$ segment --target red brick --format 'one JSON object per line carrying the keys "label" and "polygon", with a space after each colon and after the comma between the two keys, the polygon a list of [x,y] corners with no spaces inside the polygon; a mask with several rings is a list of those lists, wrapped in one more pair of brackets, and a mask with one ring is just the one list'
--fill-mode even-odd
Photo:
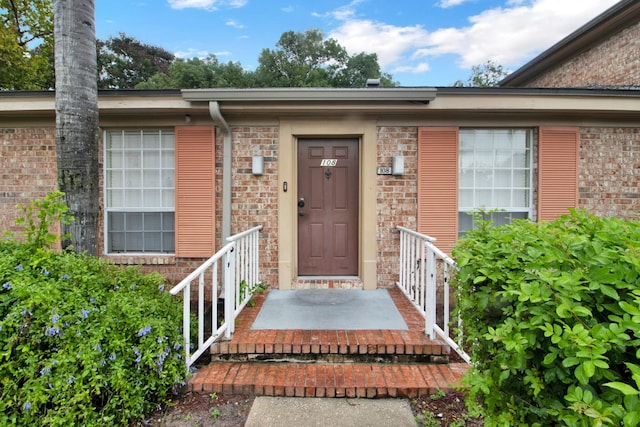
{"label": "red brick", "polygon": [[356,397],[356,385],[357,387],[355,376],[354,368],[352,363],[347,363],[342,365],[343,369],[343,380],[345,392],[345,397],[353,398]]}
{"label": "red brick", "polygon": [[265,395],[265,380],[267,373],[268,366],[264,364],[260,364],[255,379],[255,395]]}
{"label": "red brick", "polygon": [[284,393],[285,396],[290,397],[295,397],[297,374],[298,364],[287,364],[285,367]]}
{"label": "red brick", "polygon": [[274,396],[285,396],[285,389],[287,370],[288,366],[282,364],[274,365]]}
{"label": "red brick", "polygon": [[313,330],[315,331],[311,331],[310,340],[310,352],[313,354],[320,354],[321,332],[317,330]]}
{"label": "red brick", "polygon": [[236,375],[239,370],[239,365],[234,363],[228,365],[227,373],[222,382],[222,393],[233,393],[233,387],[236,377]]}
{"label": "red brick", "polygon": [[283,340],[283,345],[282,352],[286,354],[288,354],[292,353],[293,340],[294,336],[294,331],[292,330],[286,330],[285,333]]}
{"label": "red brick", "polygon": [[[375,383],[375,389],[376,393],[375,396],[370,396],[369,392],[370,390],[368,386],[367,390],[367,397],[385,397],[390,396],[387,383],[386,378],[380,365],[375,365],[370,365],[370,372],[374,379]],[[367,369],[365,368],[365,374]]]}
{"label": "red brick", "polygon": [[345,371],[345,364],[334,364],[335,386],[335,397],[346,397]]}
{"label": "red brick", "polygon": [[389,397],[394,397],[394,398],[398,396],[398,384],[401,383],[401,380],[397,378],[393,370],[393,367],[389,365],[381,366],[381,370],[385,380],[387,386],[387,390]]}
{"label": "red brick", "polygon": [[313,364],[306,365],[305,389],[305,397],[316,397],[316,366]]}
{"label": "red brick", "polygon": [[326,371],[327,365],[321,364],[317,364],[316,369],[316,392],[315,396],[321,398],[326,397],[327,375]]}
{"label": "red brick", "polygon": [[374,365],[363,365],[362,370],[364,374],[364,380],[366,387],[367,398],[379,397],[378,391],[377,373],[375,372]]}
{"label": "red brick", "polygon": [[335,367],[336,365],[332,364],[326,364],[325,367],[325,374],[324,372],[325,380],[325,393],[326,397],[331,398],[336,397],[336,390]]}
{"label": "red brick", "polygon": [[453,386],[457,382],[458,378],[455,377],[451,371],[448,365],[449,364],[438,364],[437,366],[439,371],[444,378],[448,385],[449,386]]}
{"label": "red brick", "polygon": [[411,383],[411,385],[415,390],[417,396],[426,395],[428,390],[428,385],[416,365],[402,365],[401,368],[404,376],[408,383]]}
{"label": "red brick", "polygon": [[282,354],[283,352],[283,348],[285,335],[285,331],[281,330],[278,330],[275,335],[274,342],[274,353],[278,354]]}
{"label": "red brick", "polygon": [[312,332],[308,330],[303,330],[302,333],[302,352],[303,354],[307,354],[311,353],[311,342]]}
{"label": "red brick", "polygon": [[339,350],[337,351],[341,354],[347,354],[348,352],[348,344],[347,335],[345,331],[336,331],[336,332],[338,343]]}
{"label": "red brick", "polygon": [[277,331],[273,330],[269,330],[265,335],[264,340],[264,353],[267,354],[273,354],[274,352],[274,347],[275,339]]}
{"label": "red brick", "polygon": [[368,365],[356,364],[352,364],[353,370],[356,390],[355,391],[356,397],[360,398],[371,397],[376,397],[374,392],[372,396],[368,396],[369,389],[375,390],[376,385],[374,384],[375,380],[370,380],[370,382],[367,382],[367,377],[372,377],[370,372],[365,373],[365,369],[369,369]]}
{"label": "red brick", "polygon": [[300,330],[295,330],[293,334],[292,347],[292,353],[294,354],[298,354],[302,353],[302,331]]}
{"label": "red brick", "polygon": [[305,397],[305,390],[307,370],[305,365],[298,364],[296,367],[295,378],[295,397]]}
{"label": "red brick", "polygon": [[348,344],[348,353],[351,354],[357,354],[358,352],[358,340],[357,336],[356,331],[350,330],[346,332],[347,336]]}
{"label": "red brick", "polygon": [[382,332],[384,340],[386,344],[386,354],[394,354],[396,353],[395,348],[395,342],[393,337],[390,331],[386,330],[383,330]]}
{"label": "red brick", "polygon": [[328,354],[330,349],[330,346],[329,331],[323,329],[320,333],[320,349],[319,353],[324,354]]}
{"label": "red brick", "polygon": [[269,396],[275,396],[275,386],[276,368],[273,364],[265,365],[265,369],[266,373],[264,379],[264,395]]}

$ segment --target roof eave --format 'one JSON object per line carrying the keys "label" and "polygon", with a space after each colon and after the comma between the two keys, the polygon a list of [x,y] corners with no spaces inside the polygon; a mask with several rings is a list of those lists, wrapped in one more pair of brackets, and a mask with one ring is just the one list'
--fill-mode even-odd
{"label": "roof eave", "polygon": [[404,87],[400,88],[272,88],[250,89],[182,89],[183,100],[191,102],[206,101],[226,101],[243,102],[247,101],[260,102],[294,102],[309,101],[314,102],[353,101],[376,102],[403,101],[418,103],[427,103],[435,99],[437,90],[433,88],[417,87]]}

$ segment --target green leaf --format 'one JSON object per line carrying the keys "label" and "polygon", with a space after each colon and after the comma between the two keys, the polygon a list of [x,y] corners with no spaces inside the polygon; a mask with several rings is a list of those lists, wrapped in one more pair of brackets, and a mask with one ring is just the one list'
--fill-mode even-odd
{"label": "green leaf", "polygon": [[635,316],[640,315],[640,308],[630,304],[625,301],[621,301],[620,300],[619,305],[623,310],[631,315]]}
{"label": "green leaf", "polygon": [[543,360],[543,365],[549,365],[553,363],[557,358],[557,353],[553,352],[552,353],[548,353]]}
{"label": "green leaf", "polygon": [[595,365],[592,360],[588,360],[583,362],[582,367],[584,375],[587,378],[592,378],[595,373]]}
{"label": "green leaf", "polygon": [[606,296],[607,296],[615,300],[619,300],[620,298],[619,294],[618,293],[614,287],[606,285],[602,285],[599,287],[599,291]]}
{"label": "green leaf", "polygon": [[608,382],[603,385],[617,390],[621,392],[625,395],[636,395],[640,394],[640,391],[637,390],[631,386],[625,383],[621,382]]}
{"label": "green leaf", "polygon": [[484,276],[476,276],[473,281],[473,284],[477,284],[485,281],[486,279],[486,277]]}
{"label": "green leaf", "polygon": [[636,426],[640,425],[640,413],[636,411],[631,411],[626,414],[625,415],[623,419],[624,425],[625,427],[627,426],[631,427],[632,426]]}
{"label": "green leaf", "polygon": [[563,367],[569,367],[577,365],[581,361],[576,357],[568,357],[564,359],[562,363]]}

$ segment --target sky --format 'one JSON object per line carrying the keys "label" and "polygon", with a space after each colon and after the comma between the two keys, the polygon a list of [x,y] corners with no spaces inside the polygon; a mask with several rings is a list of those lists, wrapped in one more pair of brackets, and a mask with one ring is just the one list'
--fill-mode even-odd
{"label": "sky", "polygon": [[376,53],[383,72],[390,73],[401,86],[452,86],[457,80],[467,81],[474,66],[492,61],[510,71],[514,71],[615,4],[618,0],[96,0],[96,37],[105,40],[122,32],[144,43],[162,47],[180,58],[204,57],[214,53],[220,62],[239,62],[245,70],[255,70],[262,49],[275,49],[280,36],[287,31],[303,32],[309,29],[321,29],[326,38],[333,38],[352,55],[362,52]]}

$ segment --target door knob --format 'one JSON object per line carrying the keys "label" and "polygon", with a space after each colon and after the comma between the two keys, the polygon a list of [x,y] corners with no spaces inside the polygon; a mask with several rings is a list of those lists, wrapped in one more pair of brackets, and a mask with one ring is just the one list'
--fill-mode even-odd
{"label": "door knob", "polygon": [[305,206],[305,202],[304,198],[300,198],[297,204],[299,206],[297,207],[303,208]]}

